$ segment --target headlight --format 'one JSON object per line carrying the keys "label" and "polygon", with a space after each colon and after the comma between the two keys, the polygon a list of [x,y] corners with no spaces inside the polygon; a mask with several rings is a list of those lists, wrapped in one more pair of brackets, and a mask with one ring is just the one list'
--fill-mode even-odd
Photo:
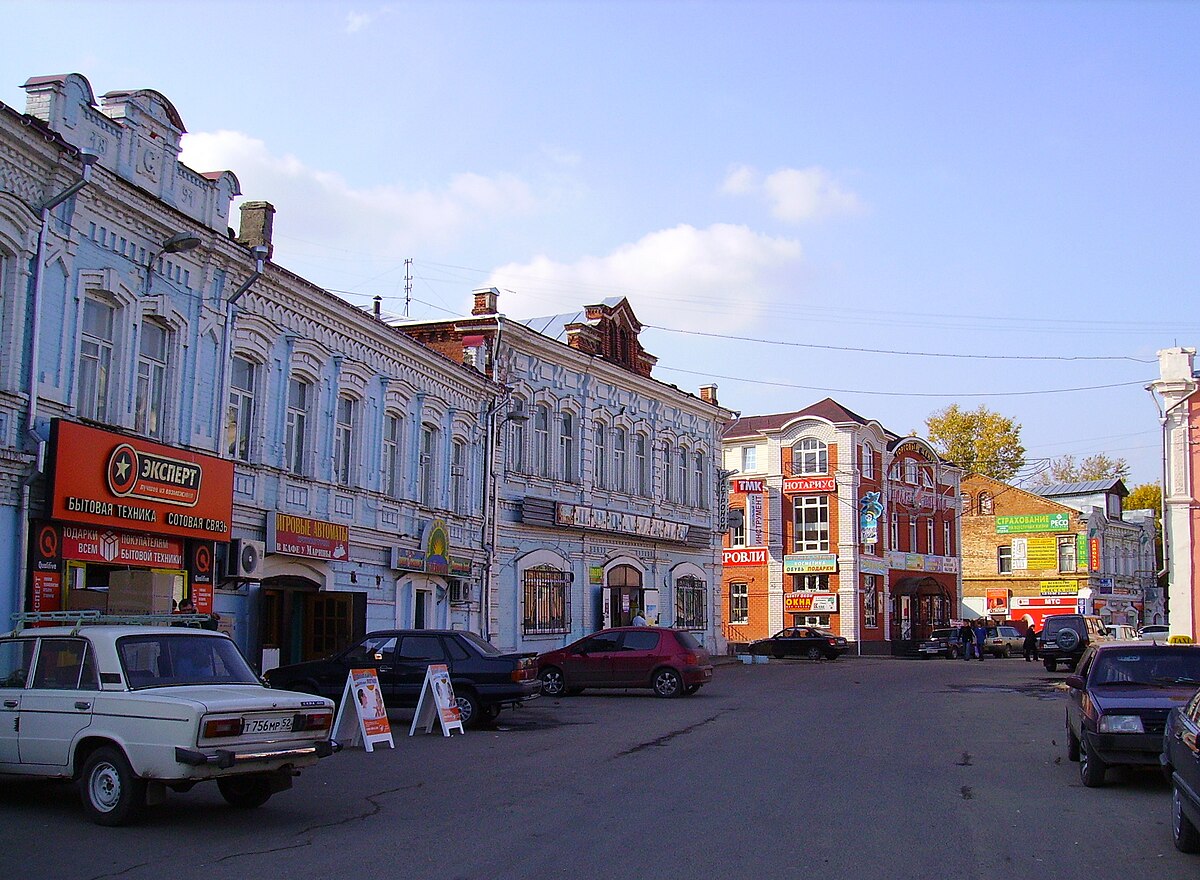
{"label": "headlight", "polygon": [[1134,715],[1102,715],[1099,719],[1099,733],[1134,733],[1138,734],[1145,733],[1140,716]]}

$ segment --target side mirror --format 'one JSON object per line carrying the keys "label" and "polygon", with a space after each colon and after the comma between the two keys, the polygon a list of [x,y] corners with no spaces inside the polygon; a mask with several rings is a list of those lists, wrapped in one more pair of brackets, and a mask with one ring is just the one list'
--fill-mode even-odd
{"label": "side mirror", "polygon": [[1085,688],[1085,682],[1083,677],[1077,674],[1071,674],[1066,677],[1065,681],[1068,688],[1073,689],[1081,690]]}

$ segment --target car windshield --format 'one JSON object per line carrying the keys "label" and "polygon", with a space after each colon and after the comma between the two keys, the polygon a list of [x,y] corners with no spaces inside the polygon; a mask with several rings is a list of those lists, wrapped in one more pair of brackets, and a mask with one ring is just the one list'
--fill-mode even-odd
{"label": "car windshield", "polygon": [[1063,629],[1072,628],[1073,618],[1064,618],[1048,617],[1045,621],[1043,633],[1047,637]]}
{"label": "car windshield", "polygon": [[485,656],[498,656],[504,653],[489,642],[477,635],[466,631],[462,631],[457,634],[468,642],[481,654]]}
{"label": "car windshield", "polygon": [[1157,685],[1162,686],[1183,685],[1187,686],[1200,685],[1200,650],[1194,649],[1184,650],[1147,650],[1111,651],[1102,653],[1096,658],[1089,679],[1089,684],[1104,685]]}
{"label": "car windshield", "polygon": [[117,641],[118,652],[126,681],[131,689],[154,687],[206,684],[262,684],[231,640],[225,637],[180,633],[126,636]]}
{"label": "car windshield", "polygon": [[932,639],[948,639],[951,635],[951,630],[947,629],[937,629],[933,630],[929,638]]}

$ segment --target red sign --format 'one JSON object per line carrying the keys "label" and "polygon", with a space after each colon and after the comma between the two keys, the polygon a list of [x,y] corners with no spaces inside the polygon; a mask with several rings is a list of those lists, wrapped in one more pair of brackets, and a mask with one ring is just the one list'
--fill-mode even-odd
{"label": "red sign", "polygon": [[783,493],[788,494],[816,492],[831,492],[836,491],[836,479],[832,476],[823,476],[821,477],[810,477],[788,478],[783,481]]}
{"label": "red sign", "polygon": [[986,606],[988,615],[1007,615],[1009,611],[1010,590],[1006,588],[986,588]]}
{"label": "red sign", "polygon": [[232,511],[233,463],[218,458],[57,419],[53,423],[51,440],[52,454],[51,517],[101,527],[228,541]]}
{"label": "red sign", "polygon": [[268,552],[311,558],[331,560],[346,560],[349,553],[349,526],[276,512],[268,514],[267,525],[267,536]]}
{"label": "red sign", "polygon": [[179,539],[140,533],[119,532],[114,530],[99,530],[63,524],[61,528],[63,558],[70,560],[149,568],[180,569],[184,568],[183,541]]}
{"label": "red sign", "polygon": [[1091,538],[1089,541],[1089,569],[1092,571],[1098,571],[1101,569],[1100,548],[1100,538]]}
{"label": "red sign", "polygon": [[723,549],[722,564],[726,566],[740,566],[765,565],[768,560],[767,547]]}
{"label": "red sign", "polygon": [[187,550],[187,569],[191,590],[191,596],[198,612],[206,614],[213,613],[213,591],[215,556],[215,550],[213,542],[189,542]]}
{"label": "red sign", "polygon": [[761,479],[735,479],[733,482],[732,491],[736,493],[741,493],[748,494],[765,492],[765,481]]}

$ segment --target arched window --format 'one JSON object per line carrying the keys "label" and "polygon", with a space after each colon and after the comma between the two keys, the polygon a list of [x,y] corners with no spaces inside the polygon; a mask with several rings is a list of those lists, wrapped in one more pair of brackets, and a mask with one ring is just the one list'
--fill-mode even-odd
{"label": "arched window", "polygon": [[969,492],[962,492],[960,495],[960,503],[963,515],[973,516],[976,512],[973,507],[973,498]]}
{"label": "arched window", "polygon": [[533,469],[535,473],[544,476],[549,476],[551,471],[549,409],[545,404],[539,404],[534,407],[534,448]]}
{"label": "arched window", "polygon": [[607,435],[608,431],[606,426],[603,422],[597,421],[594,428],[593,462],[594,466],[593,483],[596,488],[605,488],[607,484]]}
{"label": "arched window", "polygon": [[426,424],[421,426],[421,449],[419,457],[419,465],[418,482],[421,503],[428,507],[436,506],[437,479],[439,431],[435,426]]}
{"label": "arched window", "polygon": [[815,438],[804,438],[793,447],[793,457],[792,470],[794,475],[824,474],[828,472],[828,457],[826,444]]}
{"label": "arched window", "polygon": [[873,479],[875,475],[874,450],[870,443],[864,443],[862,447],[862,456],[861,473],[862,477],[869,479]]}
{"label": "arched window", "polygon": [[988,491],[980,491],[978,498],[978,504],[979,514],[986,516],[993,515],[994,511],[993,497]]}
{"label": "arched window", "polygon": [[904,463],[904,482],[915,486],[918,482],[918,465],[915,459],[906,459]]}
{"label": "arched window", "polygon": [[703,581],[694,576],[688,575],[677,579],[675,583],[675,616],[674,627],[684,629],[705,629],[707,625],[707,606]]}
{"label": "arched window", "polygon": [[613,452],[612,480],[614,489],[620,492],[627,492],[627,451],[626,447],[627,439],[625,428],[614,427],[611,433]]}

